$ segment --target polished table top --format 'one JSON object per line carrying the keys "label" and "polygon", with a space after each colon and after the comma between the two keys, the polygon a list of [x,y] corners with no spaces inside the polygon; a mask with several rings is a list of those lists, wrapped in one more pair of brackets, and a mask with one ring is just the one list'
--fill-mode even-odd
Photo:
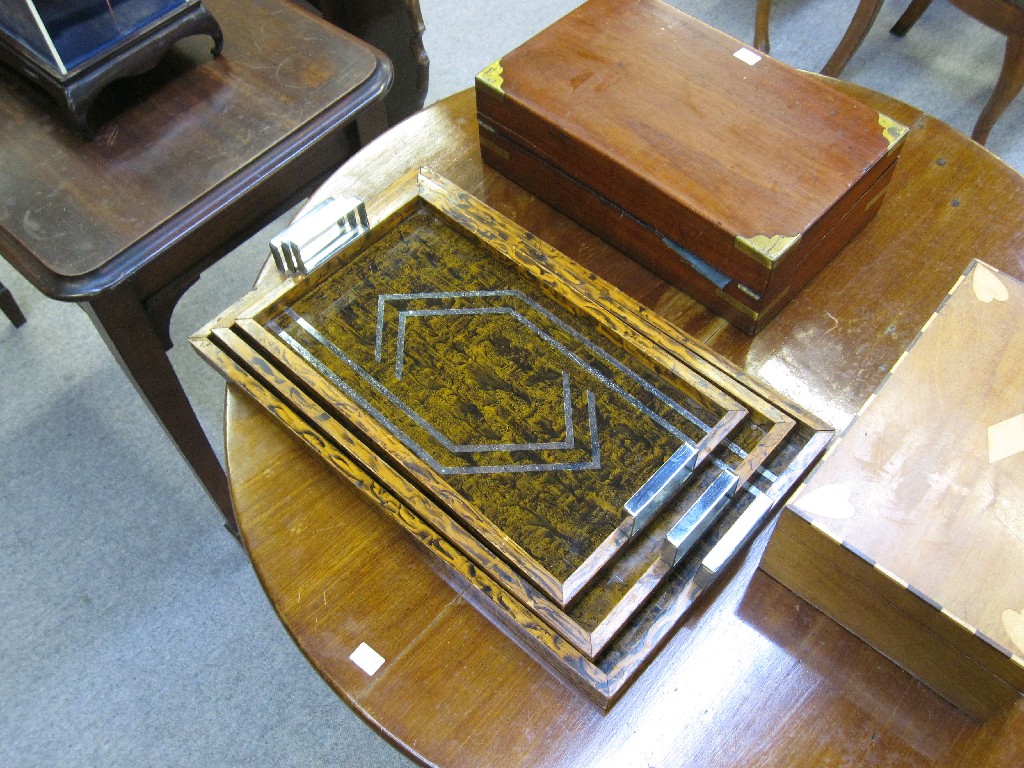
{"label": "polished table top", "polygon": [[0,66],[0,254],[47,296],[81,303],[119,363],[221,510],[229,530],[235,528],[226,476],[165,353],[172,345],[169,328],[175,303],[203,270],[301,198],[318,180],[384,127],[384,98],[391,81],[391,64],[373,48],[287,0],[205,0],[224,32],[223,53],[214,59],[208,35],[183,38],[144,75],[112,83],[100,93],[90,112],[100,130],[88,141],[58,113],[43,92]]}
{"label": "polished table top", "polygon": [[[398,747],[425,764],[452,766],[630,767],[669,766],[1003,766],[1024,764],[1024,704],[985,724],[976,724],[845,630],[755,568],[768,536],[763,532],[720,587],[712,591],[616,705],[607,714],[533,658],[473,604],[473,596],[384,514],[378,511],[259,408],[229,389],[227,404],[227,454],[240,531],[269,599],[305,655],[349,705]],[[834,85],[912,127],[887,199],[876,219],[762,332],[751,339],[480,163],[472,93],[457,94],[397,126],[346,163],[318,192],[318,197],[334,192],[370,199],[410,166],[429,165],[838,428],[846,427],[973,257],[1024,278],[1024,179],[969,139],[919,111],[856,86],[838,82]],[[379,671],[369,676],[348,657],[363,642],[386,659]],[[268,268],[264,283],[278,279]]]}
{"label": "polished table top", "polygon": [[[181,40],[152,71],[108,86],[91,110],[100,122],[98,135],[91,141],[62,119],[42,92],[7,68],[0,67],[0,165],[0,253],[45,294],[65,301],[88,297],[143,272],[147,285],[162,278],[151,265],[189,251],[203,255],[212,250],[228,216],[238,221],[252,215],[235,201],[260,177],[270,175],[302,149],[292,140],[308,130],[323,132],[329,129],[316,118],[327,110],[351,116],[380,97],[387,89],[389,73],[372,50],[284,0],[203,0],[225,31],[223,54],[214,59],[209,36],[200,35]],[[250,200],[249,207],[258,210],[263,200]],[[310,145],[318,138],[315,133],[303,138]]]}

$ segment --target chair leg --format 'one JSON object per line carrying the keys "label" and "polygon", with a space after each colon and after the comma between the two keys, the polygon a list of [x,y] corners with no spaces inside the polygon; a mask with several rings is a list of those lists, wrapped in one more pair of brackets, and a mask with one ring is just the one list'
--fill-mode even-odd
{"label": "chair leg", "polygon": [[26,319],[14,297],[4,285],[0,281],[0,309],[9,319],[15,327],[19,327],[25,323]]}
{"label": "chair leg", "polygon": [[882,4],[882,0],[860,0],[852,20],[841,41],[821,72],[829,77],[838,77],[845,67],[851,57],[861,45],[877,16]]}
{"label": "chair leg", "polygon": [[1024,37],[1010,34],[1007,38],[1006,49],[1000,74],[992,94],[980,115],[972,133],[972,138],[980,144],[984,145],[991,129],[1006,108],[1019,93],[1024,85]]}
{"label": "chair leg", "polygon": [[758,0],[756,7],[756,11],[754,37],[754,47],[766,54],[770,52],[769,29],[769,19],[771,7],[771,0]]}
{"label": "chair leg", "polygon": [[891,29],[891,33],[900,37],[905,36],[925,11],[931,4],[932,0],[911,0],[911,3]]}

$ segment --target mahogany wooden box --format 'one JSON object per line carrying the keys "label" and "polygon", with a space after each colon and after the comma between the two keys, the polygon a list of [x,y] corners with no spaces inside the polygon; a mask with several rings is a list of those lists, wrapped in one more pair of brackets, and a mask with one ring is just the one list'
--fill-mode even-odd
{"label": "mahogany wooden box", "polygon": [[481,72],[475,81],[483,160],[667,279],[750,335],[761,329],[876,213],[892,174],[906,128],[812,77],[762,54],[658,0],[590,0]]}
{"label": "mahogany wooden box", "polygon": [[1024,687],[1024,469],[1024,284],[981,263],[973,262],[887,378],[783,511],[760,565],[763,569],[975,718],[983,719],[1014,703]]}
{"label": "mahogany wooden box", "polygon": [[[273,241],[280,267],[295,274],[280,285],[251,293],[192,338],[194,346],[221,373],[257,400],[427,548],[477,604],[519,637],[532,654],[608,707],[639,674],[702,594],[823,450],[832,431],[504,217],[426,169],[408,174],[363,212],[337,221],[319,206]],[[305,275],[297,263],[304,245],[312,243],[316,267]]]}

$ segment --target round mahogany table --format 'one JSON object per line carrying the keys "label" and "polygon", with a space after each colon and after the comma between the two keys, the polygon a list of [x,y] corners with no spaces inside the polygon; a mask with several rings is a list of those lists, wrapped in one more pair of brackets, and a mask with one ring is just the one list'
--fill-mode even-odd
{"label": "round mahogany table", "polygon": [[[493,622],[462,583],[257,406],[229,390],[226,435],[230,480],[242,537],[271,603],[307,658],[346,702],[395,746],[423,764],[475,768],[508,766],[648,768],[652,766],[999,766],[1024,765],[1024,704],[982,725],[973,722],[851,634],[755,568],[768,535],[763,531],[719,586],[709,593],[618,703],[607,713],[551,671]],[[840,429],[847,425],[973,258],[980,258],[1018,278],[1024,277],[1024,179],[968,138],[917,110],[846,82],[833,85],[912,127],[886,200],[875,220],[762,332],[749,338],[480,162],[473,93],[462,92],[412,117],[366,147],[329,179],[314,199],[334,193],[371,199],[411,166],[429,166],[654,309],[746,370]],[[372,676],[348,658],[364,642],[386,659]],[[268,267],[262,280],[278,279]]]}

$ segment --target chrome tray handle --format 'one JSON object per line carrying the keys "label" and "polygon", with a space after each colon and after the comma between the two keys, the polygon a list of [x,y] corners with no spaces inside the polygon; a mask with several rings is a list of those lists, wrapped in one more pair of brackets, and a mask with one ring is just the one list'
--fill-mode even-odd
{"label": "chrome tray handle", "polygon": [[279,270],[289,276],[309,274],[332,256],[368,230],[368,220],[364,204],[360,199],[348,197],[332,198],[326,199],[298,218],[284,230],[270,241],[270,249]]}

